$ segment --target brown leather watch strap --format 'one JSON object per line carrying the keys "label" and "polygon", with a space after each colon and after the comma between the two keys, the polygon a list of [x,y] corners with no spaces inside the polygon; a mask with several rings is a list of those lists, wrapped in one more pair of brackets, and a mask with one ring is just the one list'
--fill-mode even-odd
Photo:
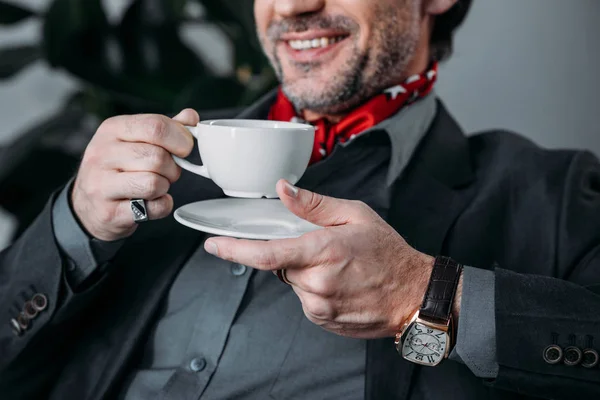
{"label": "brown leather watch strap", "polygon": [[435,261],[428,287],[420,310],[419,317],[434,322],[447,324],[449,320],[453,302],[462,269],[462,265],[447,257],[437,256]]}

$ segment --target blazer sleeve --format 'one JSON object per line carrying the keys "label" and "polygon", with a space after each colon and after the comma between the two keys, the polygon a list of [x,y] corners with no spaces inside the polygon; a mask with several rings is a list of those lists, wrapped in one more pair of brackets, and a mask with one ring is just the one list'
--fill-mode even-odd
{"label": "blazer sleeve", "polygon": [[[538,397],[566,399],[579,398],[600,398],[600,364],[587,369],[595,355],[587,349],[600,353],[600,166],[597,159],[589,153],[581,152],[573,158],[564,185],[554,241],[554,265],[548,266],[549,276],[522,274],[499,268],[495,270],[496,355],[499,366],[498,376],[489,382],[491,386]],[[560,346],[560,350],[546,352],[550,357],[543,356],[550,345]],[[578,360],[579,352],[582,352],[582,359]],[[527,251],[536,252],[535,247]]]}
{"label": "blazer sleeve", "polygon": [[14,244],[0,253],[0,391],[2,398],[13,399],[44,398],[49,386],[56,379],[68,354],[68,343],[77,334],[78,319],[82,317],[89,302],[96,297],[101,290],[104,279],[100,278],[87,287],[78,288],[77,294],[72,291],[65,278],[67,262],[55,240],[52,221],[52,208],[56,195],[54,195],[39,216]]}

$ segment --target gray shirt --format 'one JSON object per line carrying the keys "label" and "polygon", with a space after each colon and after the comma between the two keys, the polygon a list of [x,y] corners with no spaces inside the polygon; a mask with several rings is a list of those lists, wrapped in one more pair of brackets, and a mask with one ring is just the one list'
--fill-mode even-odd
{"label": "gray shirt", "polygon": [[[154,397],[185,399],[207,398],[363,398],[365,342],[331,334],[312,324],[304,317],[299,300],[289,286],[281,284],[271,273],[251,270],[210,256],[200,246],[181,271],[170,291],[144,350],[142,358],[123,387],[122,397],[126,399],[144,399]],[[435,97],[429,96],[343,145],[338,145],[327,159],[308,168],[298,186],[331,196],[363,200],[385,219],[390,203],[390,185],[402,172],[435,116]],[[467,268],[464,275],[462,310],[457,343],[452,359],[465,363],[477,376],[492,377],[496,375],[493,303],[493,272]],[[69,282],[77,284],[113,255],[120,243],[109,244],[91,240],[78,226],[69,207],[66,189],[55,204],[53,217],[57,241],[70,259]]]}

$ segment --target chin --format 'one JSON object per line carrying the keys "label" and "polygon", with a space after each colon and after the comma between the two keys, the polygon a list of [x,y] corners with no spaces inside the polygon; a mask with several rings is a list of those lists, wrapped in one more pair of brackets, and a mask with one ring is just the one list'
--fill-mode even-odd
{"label": "chin", "polygon": [[329,103],[337,102],[342,100],[344,89],[339,87],[341,82],[336,82],[335,77],[340,75],[336,72],[307,76],[285,78],[282,83],[284,91],[291,100],[296,99],[300,99],[302,103],[322,103],[324,100]]}
{"label": "chin", "polygon": [[290,84],[283,84],[283,90],[286,95],[298,110],[308,110],[325,115],[331,116],[344,114],[360,104],[364,100],[359,93],[346,91],[340,88],[331,86],[327,87],[325,82],[324,84],[305,83],[301,80],[297,80]]}
{"label": "chin", "polygon": [[293,81],[289,82],[284,82],[283,86],[284,86],[286,92],[294,97],[302,98],[303,99],[309,97],[319,97],[324,96],[328,89],[325,87],[325,83],[319,80],[303,78],[304,79],[297,79]]}

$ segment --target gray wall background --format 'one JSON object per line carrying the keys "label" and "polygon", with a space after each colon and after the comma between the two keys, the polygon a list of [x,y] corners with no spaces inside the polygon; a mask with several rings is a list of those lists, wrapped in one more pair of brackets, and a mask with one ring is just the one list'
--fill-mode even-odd
{"label": "gray wall background", "polygon": [[[505,128],[521,133],[541,145],[550,148],[565,147],[591,150],[600,156],[600,126],[596,118],[600,110],[600,78],[598,74],[600,63],[600,23],[600,0],[474,0],[474,5],[467,21],[457,36],[455,53],[451,60],[441,68],[437,92],[466,131],[472,132],[493,128]],[[56,111],[65,97],[78,83],[70,77],[58,71],[49,70],[44,64],[38,64],[25,71],[12,81],[0,83],[0,145],[14,139],[19,133],[40,119]],[[213,68],[218,69],[230,69],[227,46],[220,43],[217,33],[206,31],[186,31],[185,36],[191,44],[200,49],[210,48],[214,58]],[[0,28],[0,45],[36,41],[39,36],[39,23],[28,22],[16,28],[6,29]],[[0,210],[0,248],[6,245],[6,237],[13,228],[11,218]],[[116,18],[130,1],[126,0],[104,0],[110,15]],[[15,3],[26,4],[41,10],[46,6],[48,0],[10,0]]]}

